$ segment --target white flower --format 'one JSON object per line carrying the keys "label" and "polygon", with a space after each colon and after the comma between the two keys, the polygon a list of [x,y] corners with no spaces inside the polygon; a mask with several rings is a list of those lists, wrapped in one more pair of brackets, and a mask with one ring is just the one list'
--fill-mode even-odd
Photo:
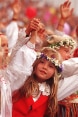
{"label": "white flower", "polygon": [[58,60],[55,61],[55,66],[58,66],[59,64]]}

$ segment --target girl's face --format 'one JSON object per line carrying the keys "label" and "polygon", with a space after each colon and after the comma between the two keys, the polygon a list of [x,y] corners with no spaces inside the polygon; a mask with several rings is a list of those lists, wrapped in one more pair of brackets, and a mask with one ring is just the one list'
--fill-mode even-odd
{"label": "girl's face", "polygon": [[59,47],[61,48],[57,51],[61,54],[63,60],[69,60],[67,59],[71,58],[71,52],[70,54],[71,48]]}
{"label": "girl's face", "polygon": [[2,37],[1,41],[1,45],[4,52],[4,55],[7,56],[8,54],[8,42],[7,38],[3,37]]}
{"label": "girl's face", "polygon": [[53,76],[55,72],[55,66],[49,61],[45,59],[41,59],[40,62],[35,69],[35,73],[37,77],[37,79],[40,83],[41,82],[45,81]]}

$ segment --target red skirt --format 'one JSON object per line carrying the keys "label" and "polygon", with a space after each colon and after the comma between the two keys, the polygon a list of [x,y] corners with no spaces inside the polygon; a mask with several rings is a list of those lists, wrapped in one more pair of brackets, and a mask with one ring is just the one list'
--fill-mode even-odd
{"label": "red skirt", "polygon": [[57,102],[59,103],[58,106],[58,111],[56,115],[56,117],[78,117],[78,102],[74,103],[76,102],[73,102],[74,99],[78,99],[78,94],[74,94],[70,96],[61,101]]}

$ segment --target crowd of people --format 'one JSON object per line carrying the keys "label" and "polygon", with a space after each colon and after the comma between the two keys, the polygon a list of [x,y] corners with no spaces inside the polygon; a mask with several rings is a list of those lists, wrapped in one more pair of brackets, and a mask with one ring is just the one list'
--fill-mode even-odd
{"label": "crowd of people", "polygon": [[[46,18],[47,24],[44,22],[41,16],[39,17],[36,16],[36,11],[35,11],[30,7],[27,8],[29,9],[24,9],[25,7],[25,3],[23,8],[23,5],[22,7],[24,1],[22,2],[18,0],[14,0],[16,1],[12,2],[11,7],[13,10],[12,18],[10,22],[6,25],[0,29],[1,30],[0,35],[0,83],[1,87],[0,94],[0,116],[3,117],[37,117],[35,116],[42,117],[78,117],[78,93],[77,95],[78,87],[78,33],[78,28],[76,23],[76,25],[74,34],[76,36],[72,36],[71,34],[64,32],[64,28],[65,24],[68,20],[73,14],[73,8],[71,8],[71,2],[68,0],[61,4],[59,10],[58,9],[60,16],[58,19],[57,23],[51,24],[50,21],[46,15],[45,16],[44,18]],[[26,10],[24,14],[28,16],[24,20],[23,18],[20,24],[20,14],[24,11],[22,10]],[[27,2],[28,6],[29,2]],[[47,8],[48,10],[48,6],[46,6]],[[23,17],[23,13],[22,15],[21,17]],[[50,9],[53,10],[55,9]],[[18,25],[21,24],[23,25]]]}

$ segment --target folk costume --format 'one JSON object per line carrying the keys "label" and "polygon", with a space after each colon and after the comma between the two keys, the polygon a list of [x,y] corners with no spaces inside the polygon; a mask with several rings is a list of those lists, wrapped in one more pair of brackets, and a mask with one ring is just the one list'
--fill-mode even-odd
{"label": "folk costume", "polygon": [[48,103],[48,96],[50,95],[50,91],[48,88],[49,92],[48,90],[49,93],[47,93],[47,84],[45,83],[41,83],[43,84],[39,84],[39,87],[40,93],[36,98],[32,98],[32,96],[31,96],[28,98],[23,97],[18,101],[13,103],[13,116],[12,114],[13,117],[17,116],[21,117],[25,116],[26,117],[36,117],[36,116],[40,117],[44,117],[44,115],[46,111]]}
{"label": "folk costume", "polygon": [[[23,84],[30,74],[31,74],[32,70],[32,65],[34,61],[36,58],[36,53],[34,49],[35,48],[35,44],[34,46],[29,40],[29,37],[26,37],[26,35],[25,30],[22,30],[19,34],[18,42],[16,44],[13,49],[13,53],[12,51],[10,62],[7,68],[5,69],[4,74],[5,75],[3,75],[6,80],[9,80],[11,86],[12,92],[18,90]],[[59,83],[60,88],[59,86],[58,91],[58,100],[62,100],[63,99],[71,94],[71,90],[73,94],[74,92],[74,91],[78,90],[78,79],[77,81],[78,74],[76,74],[74,75],[69,77],[65,77],[65,78],[60,80]],[[68,80],[69,82],[69,78],[71,78],[71,80],[70,80],[73,85],[73,86],[68,89],[70,90],[65,90],[65,87],[69,87],[70,82],[69,84]],[[61,81],[62,83],[62,85],[60,85]],[[76,62],[78,63],[78,59]],[[60,93],[61,92],[63,93]]]}

